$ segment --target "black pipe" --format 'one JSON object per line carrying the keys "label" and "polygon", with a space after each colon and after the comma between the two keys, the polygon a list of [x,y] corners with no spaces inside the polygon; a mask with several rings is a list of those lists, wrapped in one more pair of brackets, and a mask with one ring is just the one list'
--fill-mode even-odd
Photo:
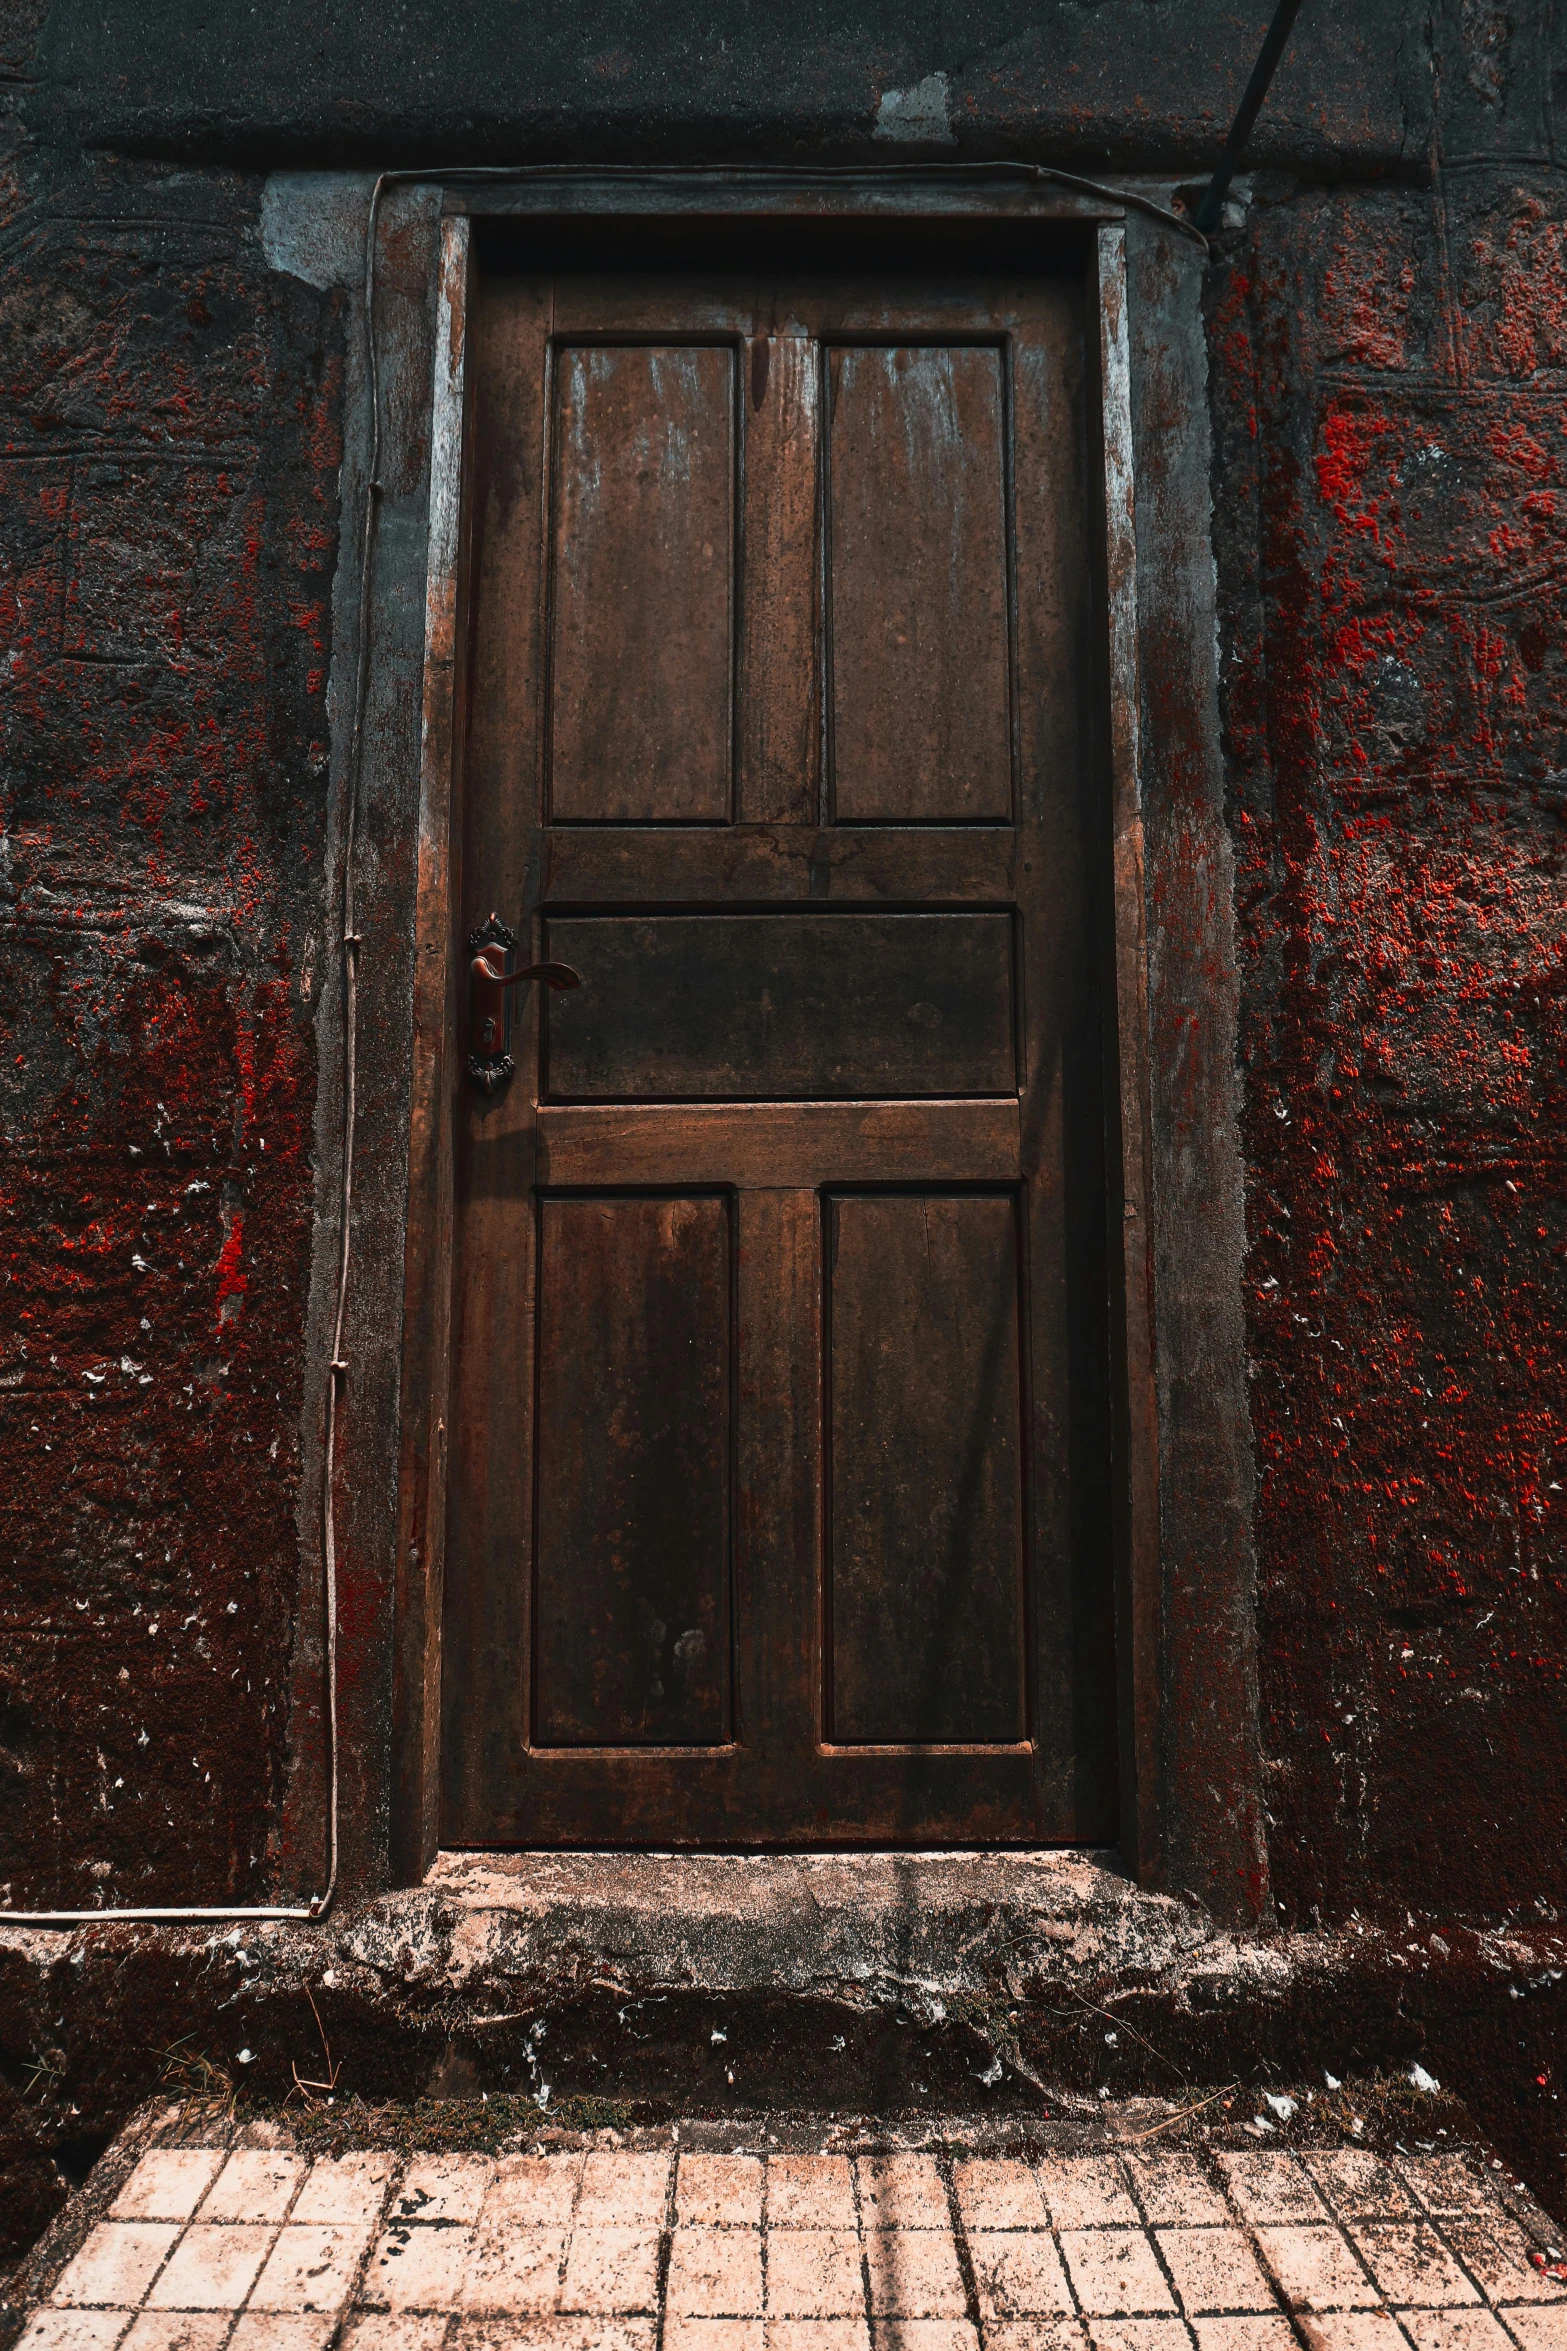
{"label": "black pipe", "polygon": [[1224,199],[1289,37],[1301,0],[1279,0],[1260,52],[1218,164],[1197,212],[1195,226],[1205,235],[1210,235],[1219,227]]}

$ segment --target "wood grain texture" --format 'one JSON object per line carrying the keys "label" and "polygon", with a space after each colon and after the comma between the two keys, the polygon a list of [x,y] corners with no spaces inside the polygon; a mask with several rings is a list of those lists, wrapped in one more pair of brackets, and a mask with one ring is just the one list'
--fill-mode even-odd
{"label": "wood grain texture", "polygon": [[553,999],[547,1010],[547,1094],[561,1101],[920,1097],[1008,1093],[1016,1089],[1011,914],[801,913],[558,919],[546,925],[548,953],[582,973],[582,987]]}
{"label": "wood grain texture", "polygon": [[729,1476],[731,1436],[731,1254],[727,1203],[713,1197],[546,1199],[541,1203],[537,1425],[538,1474],[533,1733],[537,1745],[715,1744],[728,1737],[730,1705]]}
{"label": "wood grain texture", "polygon": [[738,1733],[751,1765],[749,1791],[737,1781],[736,1800],[753,1802],[763,1818],[802,1817],[819,1740],[822,1675],[819,1361],[822,1301],[820,1208],[816,1191],[759,1185],[738,1194],[738,1377],[736,1581],[741,1685]]}
{"label": "wood grain texture", "polygon": [[1124,1209],[1118,1236],[1120,1445],[1128,1470],[1117,1497],[1120,1547],[1121,1747],[1128,1791],[1127,1842],[1137,1866],[1150,1870],[1158,1854],[1160,1573],[1159,1568],[1159,1401],[1154,1369],[1151,1085],[1146,1010],[1149,998],[1145,840],[1142,801],[1135,491],[1124,229],[1105,225],[1096,235],[1100,357],[1099,412],[1104,513],[1112,853],[1114,880],[1114,981],[1119,1041],[1118,1159]]}
{"label": "wood grain texture", "polygon": [[1023,874],[1018,836],[1011,828],[837,827],[803,824],[735,825],[721,831],[616,827],[554,830],[540,849],[547,862],[542,894],[555,905],[683,903],[702,898],[746,902],[911,903],[1014,905]]}
{"label": "wood grain texture", "polygon": [[1021,1740],[1027,1728],[1023,1646],[1025,1556],[1018,1238],[1015,1201],[1006,1195],[841,1196],[827,1202],[829,1484],[827,1497],[830,1653],[829,1736],[836,1742],[976,1743]]}
{"label": "wood grain texture", "polygon": [[1004,357],[998,348],[910,345],[829,350],[830,741],[834,813],[840,821],[1004,821],[1012,809]]}
{"label": "wood grain texture", "polygon": [[550,794],[556,821],[725,821],[731,798],[734,519],[736,494],[735,353],[727,347],[567,347],[556,350],[552,577]]}
{"label": "wood grain texture", "polygon": [[458,700],[456,610],[458,589],[470,248],[467,222],[445,221],[442,226],[431,418],[430,513],[426,596],[414,960],[408,1224],[405,1250],[393,1715],[394,1784],[392,1862],[398,1880],[417,1883],[433,1861],[439,1843],[440,1721],[453,1224],[451,1122],[447,1116],[458,960],[453,951],[452,847]]}
{"label": "wood grain texture", "polygon": [[[457,1385],[464,1399],[449,1537],[445,1833],[453,1843],[725,1845],[1105,1839],[1116,1829],[1115,1693],[1109,1546],[1101,895],[1082,293],[1069,277],[701,279],[605,274],[492,283],[478,344],[473,721],[462,891],[465,923],[496,909],[528,945],[583,972],[579,994],[518,1005],[510,1089],[460,1110]],[[694,744],[732,737],[739,755],[729,799],[621,796],[603,759],[568,814],[546,785],[554,690],[537,660],[551,546],[548,384],[565,352],[717,349],[734,356],[739,495],[733,665],[688,666],[665,695]],[[898,428],[920,462],[891,483],[932,509],[862,552],[861,600],[827,606],[834,465],[824,445],[828,374],[850,344],[881,372],[866,501],[895,419],[896,353],[936,354]],[[716,1623],[715,1537],[676,1562],[664,1548],[687,1515],[661,1462],[653,1327],[679,1363],[708,1366],[680,1477],[731,1478],[730,1684],[674,1700],[648,1627]],[[824,788],[829,625],[833,659],[858,660],[878,760],[858,805]],[[698,1219],[723,1213],[733,1255],[727,1391],[717,1399],[717,1275],[704,1255],[661,1257],[641,1227],[678,1197]],[[916,674],[887,670],[887,616],[915,593],[925,636]],[[622,633],[610,595],[595,659],[643,674],[653,653]],[[823,1263],[828,1192],[852,1230],[842,1291]],[[951,446],[931,457],[938,392]],[[826,1430],[842,1475],[828,1498]],[[828,1692],[829,1623],[842,1673]]]}
{"label": "wood grain texture", "polygon": [[663,1106],[541,1105],[536,1128],[539,1180],[563,1186],[624,1182],[651,1185],[688,1185],[729,1182],[748,1187],[819,1186],[852,1182],[991,1182],[1015,1180],[1022,1161],[1022,1129],[1017,1102],[931,1102],[687,1105],[673,1118]]}
{"label": "wood grain texture", "polygon": [[1093,587],[1085,310],[1079,285],[1059,279],[1039,296],[1052,328],[1016,341],[1013,374],[1020,841],[1026,849],[1023,994],[1027,1007],[1022,1162],[1040,1176],[1026,1190],[1034,1626],[1030,1652],[1036,1724],[1051,1725],[1076,1762],[1078,1802],[1111,1810],[1117,1793],[1114,1583],[1107,1537],[1113,1462],[1106,1315],[1106,1067],[1114,1052],[1105,1024],[1108,954],[1116,920],[1104,855],[1103,765],[1099,736],[1102,663]]}
{"label": "wood grain texture", "polygon": [[817,816],[820,799],[819,497],[820,380],[816,345],[807,334],[752,335],[744,345],[742,384],[744,411],[744,569],[741,634],[739,815],[748,823],[809,823]]}
{"label": "wood grain texture", "polygon": [[[516,1571],[532,1546],[532,1478],[527,1444],[497,1442],[501,1430],[531,1429],[535,1324],[534,1121],[526,1094],[516,1087],[485,1101],[462,1078],[462,1053],[453,1052],[454,1223],[442,1699],[442,1840],[471,1838],[525,1738],[531,1578]],[[517,908],[525,900],[531,830],[542,779],[537,717],[543,700],[544,413],[551,289],[528,281],[487,289],[482,282],[469,319],[471,470],[467,497],[470,537],[469,720],[462,778],[462,828],[454,926],[459,939],[493,908]],[[531,991],[513,1011],[513,1049],[524,1063],[538,1049]]]}

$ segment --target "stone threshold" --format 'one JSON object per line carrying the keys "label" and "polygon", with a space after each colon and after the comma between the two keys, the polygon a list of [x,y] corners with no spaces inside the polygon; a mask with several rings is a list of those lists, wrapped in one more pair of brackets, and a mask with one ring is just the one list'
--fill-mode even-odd
{"label": "stone threshold", "polygon": [[[107,2142],[166,2073],[168,2052],[196,2050],[251,2103],[281,2103],[299,2078],[326,2079],[350,2102],[501,2100],[547,2127],[641,2129],[686,2116],[718,2128],[807,2111],[924,2131],[938,2115],[988,2131],[1090,2126],[1125,2099],[1191,2100],[1241,2091],[1231,2122],[1250,2122],[1242,2083],[1337,2098],[1336,2128],[1418,2137],[1480,2127],[1552,2198],[1561,2193],[1560,2129],[1546,2100],[1534,2125],[1515,2099],[1519,2035],[1544,2073],[1567,1974],[1567,1940],[1558,1929],[1350,1926],[1304,1934],[1232,1933],[1189,1902],[1138,1889],[1111,1852],[955,1852],[784,1855],[444,1854],[416,1888],[344,1898],[326,1921],[84,1927],[68,1936],[0,1928],[0,2022],[10,2048],[65,2053],[58,2087],[16,2109],[25,2130],[0,2156],[0,2204],[25,2194],[49,2206],[55,2148]],[[1410,2072],[1416,2058],[1443,2089],[1431,2103]]]}
{"label": "stone threshold", "polygon": [[367,1904],[342,1938],[354,1957],[380,1969],[404,1952],[399,1973],[422,1973],[441,1950],[437,1971],[453,1986],[489,1976],[556,1975],[573,1956],[585,1954],[619,1981],[704,1989],[716,1993],[897,1992],[938,1999],[1008,1982],[1037,1982],[1040,1976],[1160,1979],[1202,1949],[1232,1942],[1197,1905],[1144,1891],[1129,1878],[1113,1851],[964,1850],[742,1855],[650,1852],[442,1853],[421,1886]]}

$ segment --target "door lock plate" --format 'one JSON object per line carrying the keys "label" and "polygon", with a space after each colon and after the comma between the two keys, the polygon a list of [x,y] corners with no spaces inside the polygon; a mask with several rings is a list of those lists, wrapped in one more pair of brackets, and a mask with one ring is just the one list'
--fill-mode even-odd
{"label": "door lock plate", "polygon": [[470,995],[468,1077],[488,1096],[515,1073],[511,1050],[511,989],[537,978],[554,989],[574,989],[581,986],[581,975],[570,965],[549,961],[513,970],[510,962],[516,947],[516,934],[493,913],[468,935]]}

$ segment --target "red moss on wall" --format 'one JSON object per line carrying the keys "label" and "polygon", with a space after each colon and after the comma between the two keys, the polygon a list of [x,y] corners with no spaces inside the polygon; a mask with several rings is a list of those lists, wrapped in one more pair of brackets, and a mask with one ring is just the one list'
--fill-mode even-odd
{"label": "red moss on wall", "polygon": [[1238,858],[1250,1240],[1247,1297],[1257,1451],[1261,1688],[1275,1886],[1286,1914],[1554,1912],[1562,1883],[1560,1797],[1567,1760],[1567,1359],[1560,1304],[1567,1247],[1567,794],[1567,613],[1558,515],[1567,508],[1561,285],[1543,209],[1529,190],[1468,181],[1471,218],[1450,219],[1444,195],[1357,190],[1260,202],[1211,289],[1226,737]]}
{"label": "red moss on wall", "polygon": [[338,330],[329,303],[266,269],[255,234],[259,182],[59,159],[17,192],[0,291],[7,369],[0,390],[0,708],[7,776],[0,900],[0,1471],[7,1573],[0,1586],[0,1894],[10,1904],[218,1900],[259,1894],[270,1878],[300,1571],[296,1502],[315,1082],[313,999],[323,837],[327,623],[336,541]]}

